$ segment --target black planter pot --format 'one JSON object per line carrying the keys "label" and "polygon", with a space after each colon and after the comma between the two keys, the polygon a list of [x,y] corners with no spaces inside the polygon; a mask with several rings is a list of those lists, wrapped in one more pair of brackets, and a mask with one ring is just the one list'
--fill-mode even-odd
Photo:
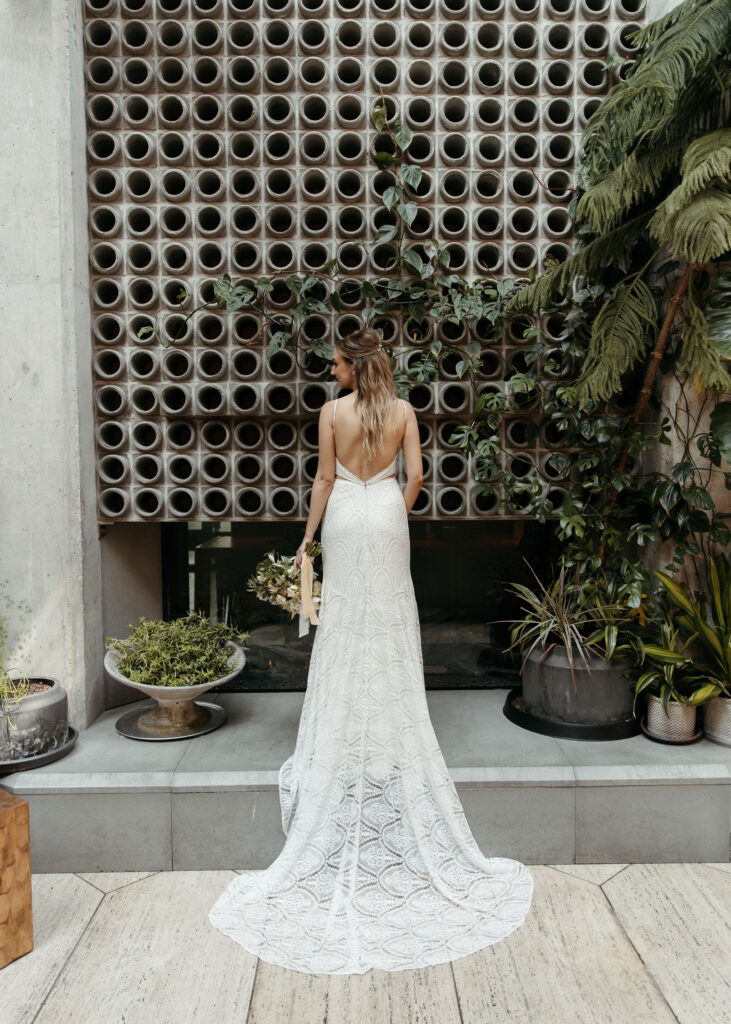
{"label": "black planter pot", "polygon": [[633,663],[628,659],[619,659],[608,662],[596,656],[587,656],[588,671],[580,657],[574,664],[575,686],[573,681],[565,648],[557,646],[541,659],[544,650],[535,650],[528,656],[522,678],[522,693],[512,692],[506,701],[504,712],[508,718],[527,729],[545,734],[590,740],[623,738],[640,733],[640,723],[633,713],[634,683],[622,674]]}

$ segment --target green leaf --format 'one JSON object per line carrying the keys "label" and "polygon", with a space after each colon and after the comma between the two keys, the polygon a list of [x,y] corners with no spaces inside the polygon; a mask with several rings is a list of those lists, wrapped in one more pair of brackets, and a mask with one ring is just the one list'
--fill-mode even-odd
{"label": "green leaf", "polygon": [[411,203],[400,203],[396,208],[397,213],[405,222],[409,227],[412,224],[418,212],[418,205]]}
{"label": "green leaf", "polygon": [[731,401],[718,402],[710,415],[710,430],[718,445],[722,455],[727,462],[731,464]]}
{"label": "green leaf", "polygon": [[401,197],[401,188],[398,186],[391,186],[384,192],[383,199],[383,204],[390,212],[399,201]]}
{"label": "green leaf", "polygon": [[381,132],[387,123],[387,107],[383,104],[375,108],[372,114],[372,118],[375,129],[379,132]]}
{"label": "green leaf", "polygon": [[417,271],[418,274],[422,277],[423,263],[418,253],[412,250],[406,250],[403,254],[403,261]]}
{"label": "green leaf", "polygon": [[413,189],[417,187],[422,179],[423,173],[421,167],[417,165],[405,164],[400,168],[399,175],[404,184]]}
{"label": "green leaf", "polygon": [[398,233],[398,227],[395,225],[387,224],[379,228],[374,237],[374,244],[392,241]]}
{"label": "green leaf", "polygon": [[381,151],[375,154],[374,159],[377,164],[382,167],[388,169],[399,163],[399,159],[392,154],[384,151]]}
{"label": "green leaf", "polygon": [[398,122],[393,133],[396,144],[402,151],[406,150],[413,138],[413,133],[407,125]]}
{"label": "green leaf", "polygon": [[270,357],[277,352],[285,348],[288,343],[291,339],[291,333],[284,331],[277,331],[272,336],[267,348],[267,355]]}
{"label": "green leaf", "polygon": [[689,261],[704,264],[724,256],[731,248],[731,218],[728,213],[731,198],[726,188],[709,187],[698,193],[672,217],[661,218],[662,206],[651,220],[649,226],[650,234],[662,245],[667,245],[673,255],[685,257]]}
{"label": "green leaf", "polygon": [[603,304],[594,320],[588,352],[576,384],[579,407],[584,409],[589,402],[607,400],[621,391],[623,374],[633,367],[644,354],[648,338],[654,334],[657,318],[657,308],[655,298],[645,282],[638,273],[630,281],[620,284]]}
{"label": "green leaf", "polygon": [[721,358],[727,360],[731,359],[731,263],[725,270],[714,282],[705,304],[704,314],[707,327],[707,335],[709,343],[715,348]]}
{"label": "green leaf", "polygon": [[673,466],[671,474],[675,480],[684,485],[693,475],[694,467],[693,462],[683,461]]}

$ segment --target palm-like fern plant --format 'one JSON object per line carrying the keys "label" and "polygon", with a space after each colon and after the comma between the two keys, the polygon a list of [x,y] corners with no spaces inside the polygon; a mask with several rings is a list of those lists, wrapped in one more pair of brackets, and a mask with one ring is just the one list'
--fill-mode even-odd
{"label": "palm-like fern plant", "polygon": [[693,677],[700,686],[694,696],[693,703],[701,703],[721,694],[731,697],[731,566],[725,553],[717,553],[709,564],[710,622],[707,616],[705,595],[696,601],[675,581],[665,573],[655,570],[655,574],[661,581],[669,599],[679,610],[676,620],[680,632],[688,638],[688,644],[695,643],[699,652],[693,661]]}
{"label": "palm-like fern plant", "polygon": [[600,575],[589,588],[582,582],[578,565],[575,570],[573,579],[569,579],[565,565],[561,567],[559,574],[547,588],[541,581],[532,567],[528,565],[538,585],[537,591],[518,583],[508,583],[508,589],[526,602],[519,618],[489,621],[512,623],[511,644],[503,653],[519,645],[521,652],[527,650],[520,669],[522,674],[529,655],[539,645],[543,648],[542,661],[555,646],[563,647],[568,660],[574,691],[577,687],[574,669],[578,654],[587,670],[591,672],[588,655],[608,660],[636,652],[635,640],[637,621],[635,611],[618,598],[618,582]]}
{"label": "palm-like fern plant", "polygon": [[[576,277],[607,283],[607,266],[613,269],[612,290],[595,319],[585,361],[575,385],[579,408],[608,399],[621,389],[620,378],[654,346],[633,418],[641,419],[674,319],[682,305],[682,346],[677,365],[710,391],[729,388],[729,375],[722,361],[731,357],[729,331],[709,333],[700,298],[696,270],[729,258],[731,247],[731,128],[728,121],[731,98],[731,0],[685,0],[670,13],[636,33],[637,57],[625,79],[613,88],[588,121],[583,138],[584,153],[579,173],[580,189],[574,211],[579,247],[569,258],[514,294],[508,312],[539,311],[556,295],[568,291]],[[680,263],[680,275],[657,332],[661,312],[650,280],[660,258]]]}
{"label": "palm-like fern plant", "polygon": [[668,714],[668,705],[671,700],[688,705],[703,703],[709,697],[698,688],[693,675],[693,659],[687,648],[692,646],[693,638],[683,637],[670,617],[666,617],[654,626],[656,634],[653,642],[639,638],[637,645],[640,665],[644,668],[636,680],[632,714],[636,714],[637,698],[644,692],[652,692],[660,698],[664,711]]}

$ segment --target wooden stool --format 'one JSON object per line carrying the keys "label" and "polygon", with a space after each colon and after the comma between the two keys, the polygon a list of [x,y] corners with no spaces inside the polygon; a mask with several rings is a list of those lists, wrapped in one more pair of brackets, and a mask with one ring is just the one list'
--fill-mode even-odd
{"label": "wooden stool", "polygon": [[28,802],[0,787],[0,969],[33,949],[33,934],[30,847]]}

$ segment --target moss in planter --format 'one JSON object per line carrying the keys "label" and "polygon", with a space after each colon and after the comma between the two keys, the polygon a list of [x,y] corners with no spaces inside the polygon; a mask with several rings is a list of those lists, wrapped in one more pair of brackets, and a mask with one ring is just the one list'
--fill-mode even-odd
{"label": "moss in planter", "polygon": [[140,618],[136,624],[129,624],[130,634],[126,639],[106,638],[106,648],[120,651],[118,670],[130,680],[148,685],[169,686],[191,686],[221,678],[229,673],[228,659],[231,653],[224,648],[227,640],[244,642],[250,634],[224,624],[214,624],[205,616],[197,612],[190,612],[187,616],[169,621]]}

